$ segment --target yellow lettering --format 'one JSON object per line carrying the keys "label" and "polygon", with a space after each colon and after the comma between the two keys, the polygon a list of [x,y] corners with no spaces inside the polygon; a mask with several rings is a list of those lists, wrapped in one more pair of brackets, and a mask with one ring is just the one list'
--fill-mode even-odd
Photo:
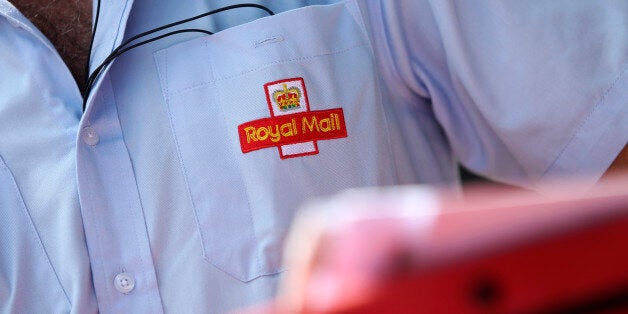
{"label": "yellow lettering", "polygon": [[263,141],[267,139],[269,135],[269,133],[268,129],[267,129],[263,127],[257,129],[256,135],[258,140],[259,140]]}
{"label": "yellow lettering", "polygon": [[317,121],[318,123],[316,116],[312,116],[311,119],[311,123],[308,123],[308,121],[307,117],[303,117],[302,122],[302,127],[303,133],[306,133],[306,126],[308,130],[309,129],[310,132],[313,132],[315,127],[317,132],[320,131],[319,128]]}
{"label": "yellow lettering", "polygon": [[293,117],[292,122],[293,127],[294,135],[297,135],[298,134],[297,130],[297,126],[296,121]]}
{"label": "yellow lettering", "polygon": [[251,143],[251,141],[257,141],[257,139],[255,135],[255,128],[253,127],[246,127],[244,130],[246,134],[247,139],[247,143]]}
{"label": "yellow lettering", "polygon": [[324,118],[326,119],[321,119],[319,123],[320,128],[323,132],[327,132],[331,130],[332,130],[332,128],[330,122],[330,118]]}
{"label": "yellow lettering", "polygon": [[280,128],[281,134],[281,135],[285,137],[293,136],[293,126],[291,122],[283,124]]}
{"label": "yellow lettering", "polygon": [[274,129],[273,131],[273,126],[269,126],[268,128],[270,136],[272,142],[277,142],[281,139],[281,135],[279,131],[279,127],[276,123],[276,125],[274,125]]}
{"label": "yellow lettering", "polygon": [[338,114],[334,114],[336,122],[336,125],[338,129],[341,129],[341,125],[339,121],[339,117]]}

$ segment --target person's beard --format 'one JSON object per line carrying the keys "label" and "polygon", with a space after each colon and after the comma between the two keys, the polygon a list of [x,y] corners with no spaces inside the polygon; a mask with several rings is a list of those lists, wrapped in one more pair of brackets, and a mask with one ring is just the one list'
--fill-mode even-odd
{"label": "person's beard", "polygon": [[10,0],[51,42],[54,45],[82,90],[85,79],[85,68],[87,60],[89,45],[91,37],[91,16],[92,2],[89,0]]}

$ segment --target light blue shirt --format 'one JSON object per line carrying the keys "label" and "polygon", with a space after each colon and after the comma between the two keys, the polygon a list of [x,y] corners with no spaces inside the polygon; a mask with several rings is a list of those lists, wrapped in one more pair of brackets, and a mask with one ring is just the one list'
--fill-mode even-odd
{"label": "light blue shirt", "polygon": [[[587,175],[594,183],[628,141],[628,2],[623,0],[589,1],[335,1],[259,1],[279,14],[271,17],[252,7],[225,12],[177,27],[207,29],[216,35],[180,34],[145,45],[120,56],[97,80],[85,113],[81,115],[81,96],[69,72],[50,43],[5,0],[0,0],[0,247],[0,312],[224,312],[272,299],[282,273],[281,256],[282,242],[297,206],[306,200],[353,187],[414,183],[457,184],[456,162],[498,181],[534,188],[538,182],[564,175]],[[228,5],[233,1],[178,1],[112,0],[103,3],[92,55],[92,71],[124,39],[149,29]]]}

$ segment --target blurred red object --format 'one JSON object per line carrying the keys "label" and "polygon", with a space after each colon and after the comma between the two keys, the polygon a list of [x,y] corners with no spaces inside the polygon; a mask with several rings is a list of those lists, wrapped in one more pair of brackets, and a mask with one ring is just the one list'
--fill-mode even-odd
{"label": "blurred red object", "polygon": [[618,178],[599,185],[592,190],[574,183],[560,183],[543,189],[545,196],[525,191],[504,191],[485,186],[465,194],[464,199],[457,194],[420,187],[410,187],[351,191],[329,199],[310,204],[297,219],[287,244],[286,263],[289,269],[276,303],[266,308],[267,313],[561,313],[628,312],[628,179]]}

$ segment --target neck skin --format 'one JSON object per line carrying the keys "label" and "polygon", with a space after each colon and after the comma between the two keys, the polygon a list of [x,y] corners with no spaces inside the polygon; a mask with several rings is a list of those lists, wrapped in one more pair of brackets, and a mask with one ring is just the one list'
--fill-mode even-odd
{"label": "neck skin", "polygon": [[86,65],[89,52],[89,47],[91,36],[91,22],[92,0],[11,0],[9,1],[44,34],[51,42],[55,47],[63,60],[70,70],[81,92],[84,87],[86,79]]}

